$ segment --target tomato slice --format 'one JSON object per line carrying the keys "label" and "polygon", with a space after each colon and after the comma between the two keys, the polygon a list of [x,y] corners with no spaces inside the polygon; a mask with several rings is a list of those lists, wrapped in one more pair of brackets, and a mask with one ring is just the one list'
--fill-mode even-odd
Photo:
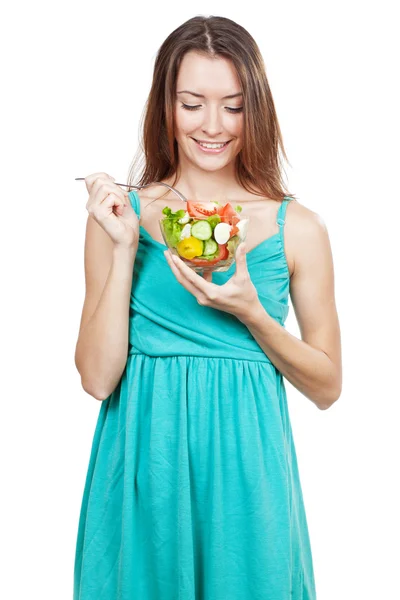
{"label": "tomato slice", "polygon": [[219,208],[215,204],[210,202],[206,203],[198,203],[190,201],[187,201],[187,210],[190,216],[194,218],[202,218],[217,214],[217,208]]}
{"label": "tomato slice", "polygon": [[228,223],[232,225],[236,225],[240,218],[230,203],[227,203],[223,208],[223,209],[220,214],[222,223],[223,222]]}
{"label": "tomato slice", "polygon": [[211,202],[203,203],[187,201],[187,211],[192,218],[203,218],[217,214],[221,216],[221,221],[232,225],[236,225],[240,218],[233,207],[229,202],[222,207]]}
{"label": "tomato slice", "polygon": [[218,249],[219,247],[218,254],[211,260],[207,260],[199,258],[194,258],[190,259],[190,263],[194,264],[197,266],[203,266],[215,264],[220,261],[228,258],[229,254],[228,248],[227,248],[226,244],[218,244]]}

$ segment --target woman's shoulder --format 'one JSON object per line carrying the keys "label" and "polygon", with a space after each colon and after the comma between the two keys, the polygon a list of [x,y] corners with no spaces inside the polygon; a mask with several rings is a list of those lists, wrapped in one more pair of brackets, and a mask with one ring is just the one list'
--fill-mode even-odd
{"label": "woman's shoulder", "polygon": [[286,212],[287,218],[286,222],[288,227],[294,232],[298,232],[302,236],[312,233],[321,228],[325,227],[325,223],[320,215],[303,204],[296,199],[292,199],[287,206]]}
{"label": "woman's shoulder", "polygon": [[320,215],[297,200],[294,199],[288,203],[285,220],[285,246],[295,268],[296,262],[299,263],[301,256],[311,256],[326,246],[328,239],[328,233],[325,221]]}

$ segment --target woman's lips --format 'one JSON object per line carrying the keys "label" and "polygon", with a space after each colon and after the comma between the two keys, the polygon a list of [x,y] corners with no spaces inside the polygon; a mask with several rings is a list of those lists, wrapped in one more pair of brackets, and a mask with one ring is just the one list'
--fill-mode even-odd
{"label": "woman's lips", "polygon": [[200,145],[195,138],[191,138],[195,141],[197,148],[206,153],[213,154],[218,154],[223,152],[227,147],[232,140],[229,140],[222,148],[210,149]]}

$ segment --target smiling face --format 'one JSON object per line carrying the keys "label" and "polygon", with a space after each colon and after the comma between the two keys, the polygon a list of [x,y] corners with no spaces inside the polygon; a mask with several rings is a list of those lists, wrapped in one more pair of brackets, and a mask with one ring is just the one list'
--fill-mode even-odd
{"label": "smiling face", "polygon": [[[242,148],[243,108],[241,90],[240,83],[235,69],[231,61],[221,57],[213,59],[199,54],[194,51],[186,53],[181,63],[176,84],[175,125],[175,136],[178,145],[180,162],[187,160],[208,171],[214,171],[223,168],[234,159]],[[230,142],[221,149],[217,148],[208,149],[203,147],[195,140],[212,143]]]}

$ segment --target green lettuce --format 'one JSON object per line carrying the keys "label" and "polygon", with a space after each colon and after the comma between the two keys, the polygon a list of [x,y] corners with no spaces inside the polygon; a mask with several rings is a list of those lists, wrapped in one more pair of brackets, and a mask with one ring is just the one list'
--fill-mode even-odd
{"label": "green lettuce", "polygon": [[206,220],[211,224],[212,230],[214,230],[216,226],[220,221],[221,223],[221,219],[220,215],[217,214],[209,216]]}
{"label": "green lettuce", "polygon": [[177,221],[185,216],[186,211],[182,209],[177,211],[174,213],[169,207],[165,207],[161,212],[166,216],[162,223],[166,239],[169,246],[176,247],[179,242],[181,241],[180,238],[183,226]]}

